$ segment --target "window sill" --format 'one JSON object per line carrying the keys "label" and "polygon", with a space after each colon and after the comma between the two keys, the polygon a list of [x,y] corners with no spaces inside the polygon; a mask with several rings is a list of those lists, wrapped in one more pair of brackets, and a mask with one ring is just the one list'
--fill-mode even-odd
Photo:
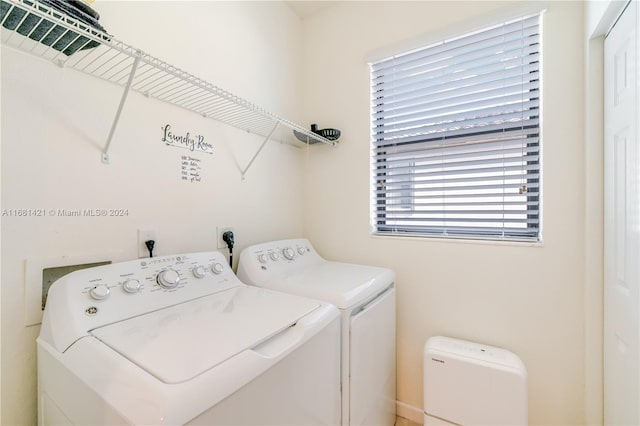
{"label": "window sill", "polygon": [[371,233],[369,237],[376,239],[383,239],[419,241],[423,241],[432,243],[437,242],[460,244],[476,244],[483,245],[506,246],[542,248],[544,245],[542,241],[521,240],[513,239],[506,239],[502,240],[482,237],[466,237],[444,236],[441,237],[429,235],[409,234],[403,234]]}

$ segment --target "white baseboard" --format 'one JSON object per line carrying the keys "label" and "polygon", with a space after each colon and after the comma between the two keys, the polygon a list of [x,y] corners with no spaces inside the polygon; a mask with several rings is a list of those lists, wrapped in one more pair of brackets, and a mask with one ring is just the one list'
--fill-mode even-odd
{"label": "white baseboard", "polygon": [[423,425],[424,421],[424,413],[422,409],[410,405],[406,403],[400,401],[396,401],[396,412],[397,416],[405,418],[413,422],[418,424]]}

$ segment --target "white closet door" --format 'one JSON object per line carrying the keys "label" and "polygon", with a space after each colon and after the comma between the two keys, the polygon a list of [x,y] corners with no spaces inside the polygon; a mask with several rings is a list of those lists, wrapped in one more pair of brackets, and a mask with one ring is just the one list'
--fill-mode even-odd
{"label": "white closet door", "polygon": [[638,24],[638,1],[632,1],[605,40],[605,205],[604,350],[604,412],[606,425],[640,425],[640,288],[640,153],[638,135],[639,108],[638,59],[639,55]]}

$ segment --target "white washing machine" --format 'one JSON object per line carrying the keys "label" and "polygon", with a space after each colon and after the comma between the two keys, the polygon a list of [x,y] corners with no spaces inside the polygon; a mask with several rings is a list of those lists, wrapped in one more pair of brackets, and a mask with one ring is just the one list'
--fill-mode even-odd
{"label": "white washing machine", "polygon": [[333,303],[341,311],[342,367],[342,425],[393,425],[395,421],[396,387],[396,301],[393,271],[389,269],[327,261],[320,256],[307,239],[292,239],[254,245],[243,250],[240,256],[237,275],[242,282]]}
{"label": "white washing machine", "polygon": [[220,253],[208,252],[143,259],[102,266],[73,272],[54,283],[49,292],[40,335],[38,339],[38,404],[40,425],[57,424],[216,425],[334,425],[340,422],[340,323],[338,310],[332,305],[305,298],[244,285],[235,276]]}

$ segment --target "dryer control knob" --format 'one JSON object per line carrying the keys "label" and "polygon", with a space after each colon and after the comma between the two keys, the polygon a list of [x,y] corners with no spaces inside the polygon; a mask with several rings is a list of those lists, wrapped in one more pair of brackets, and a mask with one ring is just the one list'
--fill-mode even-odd
{"label": "dryer control knob", "polygon": [[306,249],[304,247],[300,247],[300,245],[297,249],[298,254],[302,255],[306,254]]}
{"label": "dryer control knob", "polygon": [[203,278],[206,274],[206,270],[204,266],[201,265],[194,267],[192,270],[193,275],[197,278]]}
{"label": "dryer control knob", "polygon": [[219,274],[223,272],[224,268],[224,266],[220,263],[214,263],[211,267],[212,272],[215,274]]}
{"label": "dryer control knob", "polygon": [[265,254],[262,254],[258,255],[258,260],[259,262],[264,264],[267,263],[267,256]]}
{"label": "dryer control knob", "polygon": [[110,289],[105,285],[101,284],[94,287],[89,291],[90,297],[96,300],[102,300],[107,298],[110,294]]}
{"label": "dryer control knob", "polygon": [[270,254],[270,258],[274,261],[275,261],[279,260],[280,256],[277,252],[271,252]]}
{"label": "dryer control knob", "polygon": [[283,250],[283,254],[286,259],[291,260],[294,258],[295,253],[293,249],[289,247],[288,247]]}
{"label": "dryer control knob", "polygon": [[130,279],[125,281],[122,285],[122,289],[127,293],[131,294],[136,293],[141,289],[141,285],[139,281],[136,279]]}
{"label": "dryer control knob", "polygon": [[174,288],[180,283],[180,276],[176,270],[172,269],[167,269],[160,272],[157,276],[156,281],[161,287],[169,289]]}

